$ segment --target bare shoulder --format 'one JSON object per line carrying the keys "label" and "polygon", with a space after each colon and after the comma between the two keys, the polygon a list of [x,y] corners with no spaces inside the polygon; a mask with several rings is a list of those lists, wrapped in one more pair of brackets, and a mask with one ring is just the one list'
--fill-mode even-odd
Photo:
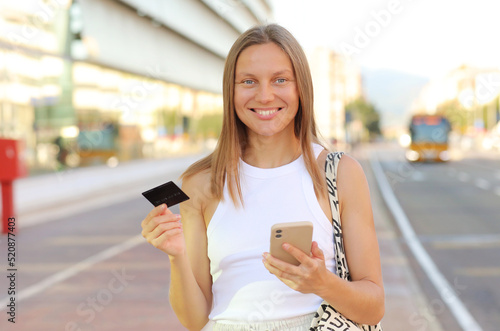
{"label": "bare shoulder", "polygon": [[183,179],[182,189],[191,198],[180,205],[181,213],[193,219],[198,219],[202,221],[206,227],[207,227],[218,205],[219,200],[214,195],[211,188],[211,178],[212,174],[210,169],[205,169]]}
{"label": "bare shoulder", "polygon": [[206,169],[199,172],[183,179],[182,186],[183,191],[190,197],[189,204],[190,206],[202,209],[205,204],[210,200],[212,196],[211,189],[211,173],[210,169]]}
{"label": "bare shoulder", "polygon": [[370,204],[370,194],[367,179],[361,164],[355,159],[348,155],[343,155],[339,162],[337,174],[337,187],[340,205],[341,215],[346,211],[352,208],[360,210],[362,208],[371,209]]}
{"label": "bare shoulder", "polygon": [[348,192],[356,195],[356,192],[362,192],[359,190],[367,188],[367,180],[363,169],[360,163],[354,158],[346,154],[341,157],[338,167],[337,174],[337,188],[339,192],[339,198],[342,192]]}
{"label": "bare shoulder", "polygon": [[[359,174],[360,172],[363,173],[363,169],[357,160],[347,154],[343,154],[340,160],[338,167],[338,172],[343,172],[346,176]],[[331,152],[325,149],[320,153],[317,159],[318,166],[324,171],[325,167],[325,163],[328,155]]]}
{"label": "bare shoulder", "polygon": [[364,172],[362,167],[360,163],[354,158],[349,155],[345,154],[341,157],[338,167],[338,175],[340,180],[340,176],[345,177],[342,179],[350,179],[348,178],[354,179],[353,177],[361,176],[364,177]]}

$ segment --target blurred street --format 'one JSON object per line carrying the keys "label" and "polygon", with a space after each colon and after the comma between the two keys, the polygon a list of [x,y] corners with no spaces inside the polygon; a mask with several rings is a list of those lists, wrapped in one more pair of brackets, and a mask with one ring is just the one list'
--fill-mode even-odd
{"label": "blurred street", "polygon": [[[96,189],[94,202],[89,187],[81,199],[57,197],[52,202],[66,205],[66,214],[57,216],[55,207],[51,218],[49,202],[38,218],[32,209],[18,215],[17,253],[18,259],[16,324],[8,323],[5,309],[8,302],[4,292],[0,298],[3,311],[0,323],[2,330],[183,330],[168,304],[169,263],[167,257],[146,243],[140,235],[140,222],[152,207],[139,193],[156,184],[177,179],[184,166],[194,161],[195,156],[170,160],[146,161],[112,170],[123,175],[123,181],[107,188]],[[500,225],[498,221],[498,203],[500,191],[499,155],[474,153],[444,164],[410,164],[403,159],[404,151],[394,145],[381,144],[356,148],[352,153],[362,164],[369,180],[381,253],[386,293],[386,314],[383,321],[384,330],[460,330],[459,325],[410,253],[383,200],[368,159],[376,155],[398,199],[425,249],[483,330],[494,331],[500,321],[497,313],[500,307],[499,273]],[[105,169],[79,169],[65,175],[57,184],[61,187],[70,183],[80,170],[98,174]],[[131,174],[139,172],[149,174],[138,183]],[[5,234],[0,243],[2,252],[7,251]],[[6,276],[0,278],[0,288],[7,289]],[[26,187],[24,194],[29,202],[29,191]],[[122,199],[109,199],[114,194]],[[102,206],[99,201],[109,201]],[[84,210],[77,205],[86,205]]]}
{"label": "blurred street", "polygon": [[[121,165],[116,168],[101,167],[87,168],[23,179],[18,186],[20,192],[18,198],[38,208],[40,212],[19,203],[18,232],[16,236],[17,276],[17,313],[16,324],[7,323],[7,317],[0,320],[0,330],[183,330],[169,306],[168,299],[168,283],[169,279],[168,258],[145,242],[141,235],[140,222],[152,207],[140,193],[167,180],[176,180],[184,169],[201,155],[196,156],[165,160],[143,160]],[[2,293],[1,301],[2,311],[7,307],[6,293]],[[2,236],[1,245],[2,252],[7,252],[6,236]],[[7,289],[6,277],[2,277],[0,283],[2,289]],[[39,191],[49,186],[52,181],[52,189],[44,194]],[[178,206],[172,209],[178,213]],[[37,203],[40,198],[44,204]]]}
{"label": "blurred street", "polygon": [[[500,153],[471,151],[458,153],[455,160],[445,163],[422,163],[408,164],[401,150],[386,149],[376,152],[391,185],[419,240],[468,310],[484,330],[497,330],[500,322],[500,290],[498,286],[500,279],[500,224],[499,210],[500,194]],[[433,304],[428,313],[437,317],[443,324],[445,330],[459,329],[446,310],[444,304],[437,294],[432,291],[425,291]],[[418,279],[429,289],[425,274],[417,268]]]}

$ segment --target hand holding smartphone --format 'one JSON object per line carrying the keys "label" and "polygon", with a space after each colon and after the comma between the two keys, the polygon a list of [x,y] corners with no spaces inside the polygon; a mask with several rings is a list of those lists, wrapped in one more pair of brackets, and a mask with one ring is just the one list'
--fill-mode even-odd
{"label": "hand holding smartphone", "polygon": [[310,253],[312,242],[313,226],[312,222],[302,221],[304,222],[292,222],[280,223],[273,225],[271,229],[270,248],[270,254],[275,257],[281,260],[298,266],[300,263],[297,259],[283,249],[282,244],[286,242],[298,248],[308,255]]}

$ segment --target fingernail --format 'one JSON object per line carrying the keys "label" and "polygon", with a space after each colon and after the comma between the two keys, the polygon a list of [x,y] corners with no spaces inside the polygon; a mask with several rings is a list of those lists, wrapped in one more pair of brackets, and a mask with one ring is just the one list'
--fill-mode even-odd
{"label": "fingernail", "polygon": [[283,249],[288,250],[290,246],[288,243],[285,243],[282,245]]}

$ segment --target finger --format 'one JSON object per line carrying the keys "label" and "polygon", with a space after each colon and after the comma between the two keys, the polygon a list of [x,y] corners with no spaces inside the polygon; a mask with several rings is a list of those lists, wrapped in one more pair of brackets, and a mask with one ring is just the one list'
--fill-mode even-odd
{"label": "finger", "polygon": [[164,233],[174,229],[182,229],[182,225],[180,222],[176,222],[168,221],[169,222],[164,222],[159,224],[150,232],[152,237],[156,238],[160,236]]}
{"label": "finger", "polygon": [[262,260],[265,267],[268,271],[276,276],[281,279],[283,278],[287,279],[291,274],[284,270],[285,269],[286,269],[288,264],[288,266],[294,266],[290,264],[289,264],[274,257],[267,253],[264,253],[263,256],[263,260]]}
{"label": "finger", "polygon": [[156,216],[152,218],[149,222],[142,226],[142,233],[145,238],[147,234],[148,234],[155,230],[159,225],[166,223],[172,223],[178,226],[180,223],[181,216],[179,214],[175,214],[169,213],[170,214],[161,215],[161,214]]}
{"label": "finger", "polygon": [[300,263],[301,264],[306,264],[311,261],[310,260],[310,256],[298,248],[288,243],[284,243],[282,246],[283,249],[297,259]]}
{"label": "finger", "polygon": [[163,232],[157,237],[151,238],[147,241],[149,242],[155,247],[160,247],[163,243],[167,241],[171,238],[175,236],[183,233],[183,232],[182,228],[174,228]]}
{"label": "finger", "polygon": [[182,226],[180,222],[164,222],[166,223],[162,223],[158,224],[155,228],[148,232],[143,231],[143,237],[145,237],[147,241],[152,243],[155,240],[163,236],[164,238],[164,234],[168,234],[172,232],[174,230],[181,230],[182,232]]}
{"label": "finger", "polygon": [[287,275],[286,278],[290,278],[291,276],[297,274],[298,266],[289,263],[281,260],[277,258],[266,252],[263,255],[263,261],[267,269],[272,273],[279,277],[286,277],[283,275]]}
{"label": "finger", "polygon": [[142,222],[141,225],[144,226],[148,224],[151,220],[152,219],[157,216],[160,215],[171,212],[168,209],[166,204],[162,204],[158,206],[157,206],[151,210]]}
{"label": "finger", "polygon": [[323,251],[319,248],[319,244],[315,241],[313,241],[311,248],[311,252],[313,256],[313,257],[318,258],[322,260],[324,260],[324,256]]}
{"label": "finger", "polygon": [[[265,258],[263,258],[263,261],[264,265],[269,272],[277,277],[279,280],[292,289],[296,290],[298,289],[297,285],[297,281],[301,277],[299,277],[293,273],[290,273],[284,270],[278,268],[273,265]],[[291,267],[296,268],[296,267],[285,262],[282,263],[284,263]],[[278,262],[282,262],[281,260],[277,260]]]}

